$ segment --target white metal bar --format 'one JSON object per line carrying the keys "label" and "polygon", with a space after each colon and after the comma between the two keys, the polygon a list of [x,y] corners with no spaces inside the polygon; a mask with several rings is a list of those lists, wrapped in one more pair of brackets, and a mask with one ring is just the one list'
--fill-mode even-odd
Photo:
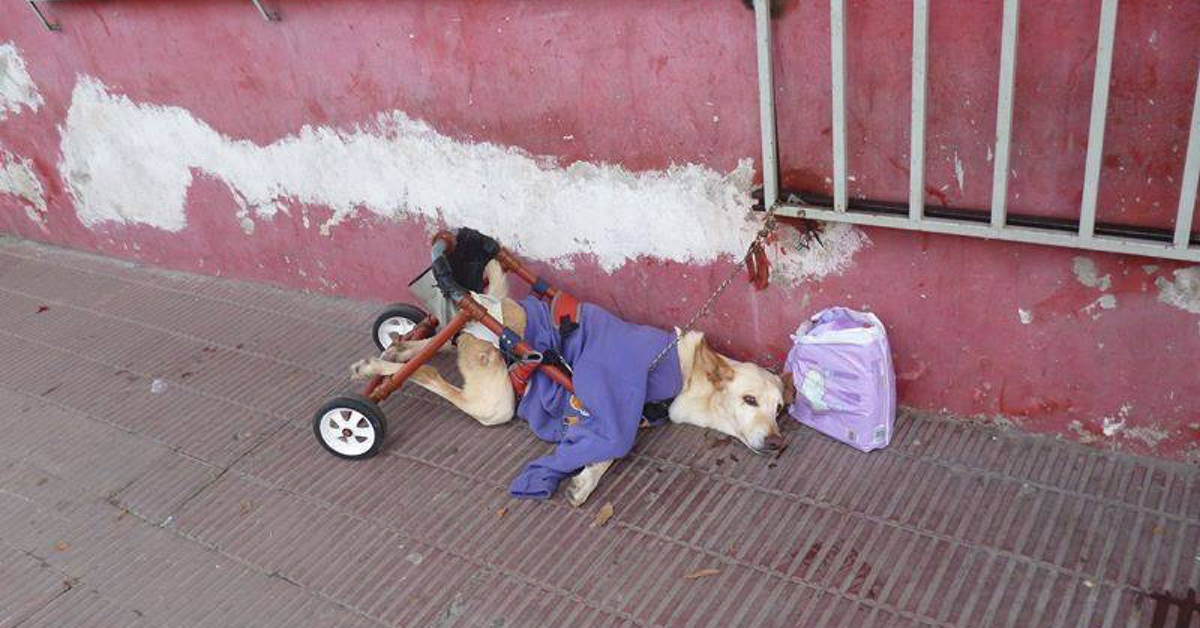
{"label": "white metal bar", "polygon": [[904,215],[886,215],[862,212],[837,212],[824,207],[809,206],[783,203],[776,209],[777,215],[891,228],[1046,245],[1200,262],[1200,247],[1181,249],[1168,242],[1159,243],[1118,237],[1098,236],[1086,240],[1082,239],[1075,233],[1014,226],[996,229],[985,222],[970,222],[926,217],[919,221],[913,221]]}
{"label": "white metal bar", "polygon": [[1005,222],[1009,168],[1009,154],[1010,148],[1017,41],[1019,14],[1019,0],[1004,0],[1001,40],[1001,62],[999,75],[996,130],[991,210],[991,226],[996,229],[1002,228]]}
{"label": "white metal bar", "polygon": [[778,161],[773,81],[773,66],[771,28],[770,0],[754,0],[757,48],[758,73],[764,197],[765,208],[769,210],[778,202]]}
{"label": "white metal bar", "polygon": [[925,114],[927,61],[928,11],[928,0],[913,0],[913,26],[911,88],[910,159],[910,181],[909,218],[915,221],[922,218],[924,207]]}
{"label": "white metal bar", "polygon": [[847,207],[847,165],[846,142],[845,91],[846,72],[845,67],[845,0],[830,0],[831,38],[831,65],[833,156],[833,169],[834,207],[835,211],[844,212]]}
{"label": "white metal bar", "polygon": [[1197,196],[1198,187],[1200,187],[1200,76],[1198,76],[1193,108],[1186,160],[1184,167],[1178,212],[1175,224],[1174,246],[1179,249],[1185,249],[1189,246],[1190,236]]}
{"label": "white metal bar", "polygon": [[1093,91],[1083,192],[1081,205],[1079,235],[1083,238],[1091,238],[1094,233],[1101,163],[1103,151],[1108,98],[1118,4],[1118,0],[1102,0],[1094,77]]}

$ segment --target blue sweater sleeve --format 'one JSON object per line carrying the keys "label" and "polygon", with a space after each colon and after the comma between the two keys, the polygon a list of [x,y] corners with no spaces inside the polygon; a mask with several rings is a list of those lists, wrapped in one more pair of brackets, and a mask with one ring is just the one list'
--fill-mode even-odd
{"label": "blue sweater sleeve", "polygon": [[[640,369],[620,370],[604,364],[589,364],[586,358],[575,365],[574,385],[579,397],[586,400],[586,415],[570,410],[561,420],[563,436],[552,454],[532,461],[510,484],[510,495],[520,498],[545,499],[552,495],[561,481],[591,463],[622,457],[632,450],[646,394],[646,376]],[[575,416],[579,420],[571,425],[567,423],[568,416]]]}

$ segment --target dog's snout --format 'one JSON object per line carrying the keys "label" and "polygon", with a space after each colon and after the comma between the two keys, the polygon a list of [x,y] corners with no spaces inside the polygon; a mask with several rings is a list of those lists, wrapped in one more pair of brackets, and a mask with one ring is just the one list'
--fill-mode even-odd
{"label": "dog's snout", "polygon": [[777,451],[783,448],[785,444],[784,438],[779,434],[771,434],[764,438],[763,445],[766,450],[771,451]]}

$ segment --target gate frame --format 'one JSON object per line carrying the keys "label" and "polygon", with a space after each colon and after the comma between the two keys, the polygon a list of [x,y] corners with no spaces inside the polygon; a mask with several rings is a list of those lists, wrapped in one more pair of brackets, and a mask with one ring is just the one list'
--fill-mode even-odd
{"label": "gate frame", "polygon": [[775,208],[776,215],[882,227],[1200,262],[1200,238],[1190,235],[1200,179],[1200,72],[1199,68],[1179,201],[1173,230],[1097,223],[1096,214],[1117,12],[1119,0],[1102,0],[1082,202],[1078,221],[1011,215],[1007,213],[1008,157],[1010,148],[1020,0],[1004,0],[991,208],[987,213],[953,208],[926,211],[924,204],[924,138],[929,0],[913,0],[913,34],[911,116],[910,185],[908,205],[848,200],[847,187],[845,94],[846,90],[845,46],[846,42],[845,0],[830,0],[830,18],[833,175],[833,198],[824,200],[812,194],[780,201],[774,89],[770,0],[754,0],[765,208]]}

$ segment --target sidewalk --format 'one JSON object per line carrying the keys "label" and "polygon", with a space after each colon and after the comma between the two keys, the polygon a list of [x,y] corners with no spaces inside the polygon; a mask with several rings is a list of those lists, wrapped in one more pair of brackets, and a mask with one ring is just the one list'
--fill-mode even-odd
{"label": "sidewalk", "polygon": [[[92,626],[340,626],[846,626],[1150,626],[1155,603],[1141,593],[1200,588],[1200,469],[909,413],[900,418],[892,447],[866,456],[799,427],[788,431],[789,448],[777,459],[762,457],[689,426],[643,432],[636,452],[613,468],[585,508],[510,500],[505,487],[518,468],[547,449],[521,424],[485,429],[423,391],[407,388],[384,403],[392,428],[384,454],[368,461],[341,462],[320,449],[309,428],[312,411],[330,394],[358,389],[346,376],[348,364],[373,352],[368,325],[376,305],[159,270],[0,237],[0,628]],[[616,512],[603,528],[591,528],[596,511],[610,501]]]}

